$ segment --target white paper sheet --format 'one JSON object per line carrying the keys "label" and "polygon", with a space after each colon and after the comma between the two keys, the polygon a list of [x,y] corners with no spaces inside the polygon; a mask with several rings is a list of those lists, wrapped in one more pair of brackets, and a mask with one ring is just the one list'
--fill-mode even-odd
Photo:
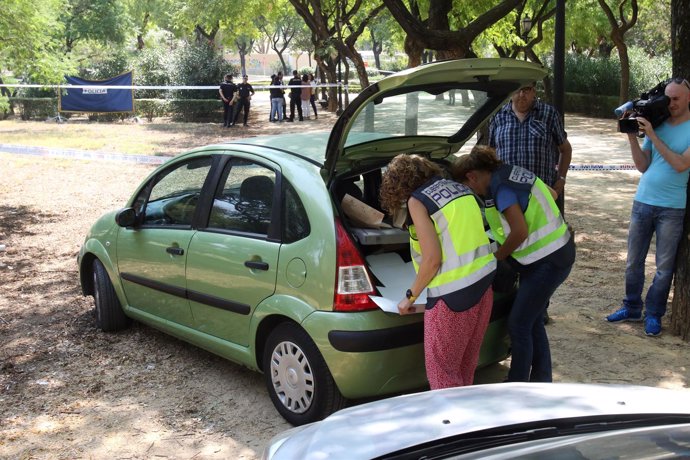
{"label": "white paper sheet", "polygon": [[[383,311],[391,313],[400,314],[397,305],[400,301],[394,301],[391,299],[386,298],[377,296],[369,296]],[[417,303],[413,305],[414,309],[414,313],[423,313],[425,309],[425,304],[419,304]]]}
{"label": "white paper sheet", "polygon": [[[384,286],[376,286],[381,294],[381,297],[370,296],[382,310],[393,313],[398,313],[397,305],[403,297],[414,281],[416,274],[412,262],[405,263],[401,257],[396,253],[386,253],[368,256],[366,259],[372,272]],[[426,289],[424,289],[414,304],[421,306],[422,313],[426,302]],[[418,307],[415,312],[421,312]]]}

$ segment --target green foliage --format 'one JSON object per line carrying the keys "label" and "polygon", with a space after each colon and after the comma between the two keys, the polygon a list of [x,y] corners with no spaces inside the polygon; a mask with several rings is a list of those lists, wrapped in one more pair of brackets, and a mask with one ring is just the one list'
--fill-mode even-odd
{"label": "green foliage", "polygon": [[128,31],[131,27],[131,19],[127,12],[126,6],[122,0],[64,0],[62,13],[60,19],[64,26],[65,34],[65,43],[67,50],[71,51],[75,43],[86,40],[91,40],[105,44],[109,43],[118,44],[124,43]]}
{"label": "green foliage", "polygon": [[642,93],[652,88],[660,82],[672,76],[672,63],[671,56],[667,55],[654,57],[649,57],[643,49],[637,47],[633,47],[628,50],[631,64],[630,75],[631,73],[630,92],[631,98],[637,98]]}
{"label": "green foliage", "polygon": [[[171,84],[181,86],[185,85],[204,86],[219,85],[226,73],[238,73],[232,65],[225,61],[220,53],[212,44],[204,43],[197,45],[190,44],[177,48],[172,60],[170,71]],[[190,91],[173,91],[173,97],[177,99],[215,99],[219,98],[217,90],[208,90]]]}
{"label": "green foliage", "polygon": [[168,101],[167,105],[168,111],[173,120],[186,122],[199,121],[207,121],[218,120],[222,109],[222,105],[219,101],[208,99],[176,99]]}
{"label": "green foliage", "polygon": [[564,68],[565,78],[565,91],[584,94],[615,95],[619,93],[620,79],[620,64],[618,59],[594,58],[589,58],[583,55],[570,53],[565,55],[565,64]]}
{"label": "green foliage", "polygon": [[126,72],[132,70],[130,54],[125,49],[117,48],[105,53],[102,59],[97,59],[91,60],[88,68],[80,69],[79,76],[84,79],[97,81],[109,79]]}
{"label": "green foliage", "polygon": [[3,120],[7,118],[11,112],[11,107],[9,99],[7,96],[0,96],[0,120]]}
{"label": "green foliage", "polygon": [[168,112],[168,101],[165,99],[135,99],[135,112],[137,116],[143,117],[150,121],[157,117],[167,116]]}
{"label": "green foliage", "polygon": [[50,98],[13,97],[9,99],[16,114],[18,112],[22,120],[43,120],[55,116],[58,112],[58,102],[56,97]]}
{"label": "green foliage", "polygon": [[[565,91],[574,93],[615,96],[619,94],[620,82],[620,62],[616,54],[610,58],[589,58],[585,56],[576,54],[567,54],[565,60]],[[631,68],[630,96],[635,99],[643,92],[651,88],[661,81],[669,77],[671,73],[671,60],[669,56],[649,57],[641,48],[633,47],[628,50]]]}
{"label": "green foliage", "polygon": [[61,23],[57,20],[62,4],[61,0],[44,0],[37,2],[22,0],[2,0],[0,8],[0,70],[9,69],[16,75],[30,81],[40,81],[44,83],[55,83],[61,80],[63,75],[72,68],[72,61],[61,52],[61,39],[63,35],[63,28]]}
{"label": "green foliage", "polygon": [[393,71],[395,72],[403,70],[407,68],[408,58],[403,56],[396,55],[391,59],[382,60],[381,64],[382,70],[389,71]]}
{"label": "green foliage", "polygon": [[313,67],[305,66],[298,69],[298,71],[300,76],[307,74],[314,74],[314,69]]}
{"label": "green foliage", "polygon": [[[162,86],[169,85],[171,81],[170,76],[170,69],[172,66],[172,60],[168,49],[161,47],[146,48],[135,57],[134,64],[134,84],[140,86]],[[167,90],[137,90],[136,97],[144,99],[151,98],[164,98],[167,93]]]}

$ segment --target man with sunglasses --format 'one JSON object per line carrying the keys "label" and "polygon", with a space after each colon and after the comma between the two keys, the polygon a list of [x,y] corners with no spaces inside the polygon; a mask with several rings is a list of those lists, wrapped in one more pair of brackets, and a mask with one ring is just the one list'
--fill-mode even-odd
{"label": "man with sunglasses", "polygon": [[522,167],[532,172],[558,193],[557,204],[563,215],[563,195],[566,178],[572,155],[572,147],[568,140],[561,117],[554,107],[537,99],[535,82],[521,88],[512,95],[511,99],[492,119],[489,126],[489,145],[495,148],[497,156],[505,163]]}
{"label": "man with sunglasses", "polygon": [[[557,192],[556,204],[564,217],[564,190],[566,178],[572,155],[572,147],[568,140],[561,116],[554,107],[536,99],[536,81],[515,91],[509,102],[494,115],[489,126],[489,145],[494,148],[499,159],[507,164],[519,166],[528,170]],[[549,314],[545,311],[544,324],[549,323]]]}
{"label": "man with sunglasses", "polygon": [[[655,129],[649,121],[641,117],[636,118],[641,131],[645,137],[641,147],[636,133],[627,133],[635,166],[642,173],[632,207],[628,239],[628,250],[625,279],[625,296],[622,307],[605,318],[609,322],[644,321],[645,335],[656,336],[661,334],[661,319],[666,311],[667,302],[675,267],[675,258],[678,244],[682,235],[686,203],[686,192],[690,167],[690,85],[686,79],[673,78],[666,85],[665,94],[669,99],[669,118]],[[643,304],[642,297],[645,273],[645,261],[653,235],[656,234],[656,271]]]}

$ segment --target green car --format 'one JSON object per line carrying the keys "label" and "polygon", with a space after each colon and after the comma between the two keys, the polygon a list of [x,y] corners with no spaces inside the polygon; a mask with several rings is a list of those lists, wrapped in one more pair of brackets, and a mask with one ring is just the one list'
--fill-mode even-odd
{"label": "green car", "polygon": [[[402,316],[382,310],[371,297],[382,296],[397,303],[406,292],[389,289],[392,285],[409,286],[414,276],[406,231],[391,225],[394,216],[378,215],[378,190],[385,165],[398,153],[418,153],[446,163],[515,90],[544,76],[543,68],[522,61],[503,59],[470,59],[435,63],[394,74],[363,90],[342,113],[330,133],[309,133],[249,138],[196,149],[163,163],[138,187],[124,209],[104,215],[92,227],[78,256],[82,293],[94,296],[97,326],[105,331],[122,330],[134,319],[264,374],[268,392],[279,413],[295,426],[319,420],[342,407],[347,400],[398,393],[425,387],[422,314]],[[498,362],[509,355],[506,319],[515,282],[498,277],[494,310],[481,353],[480,366]],[[458,103],[450,106],[443,95],[458,93]],[[360,211],[344,210],[345,196]]]}

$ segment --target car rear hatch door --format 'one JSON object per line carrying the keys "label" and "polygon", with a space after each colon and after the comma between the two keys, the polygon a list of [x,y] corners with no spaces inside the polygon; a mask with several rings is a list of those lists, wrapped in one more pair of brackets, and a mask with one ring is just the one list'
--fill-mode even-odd
{"label": "car rear hatch door", "polygon": [[[437,62],[400,72],[385,78],[363,90],[346,108],[335,124],[328,141],[324,171],[329,185],[333,178],[369,163],[380,163],[382,159],[391,158],[400,153],[418,153],[437,160],[456,152],[509,97],[516,89],[546,76],[546,70],[541,66],[513,59],[465,59]],[[456,99],[454,106],[448,102],[453,93]]]}

